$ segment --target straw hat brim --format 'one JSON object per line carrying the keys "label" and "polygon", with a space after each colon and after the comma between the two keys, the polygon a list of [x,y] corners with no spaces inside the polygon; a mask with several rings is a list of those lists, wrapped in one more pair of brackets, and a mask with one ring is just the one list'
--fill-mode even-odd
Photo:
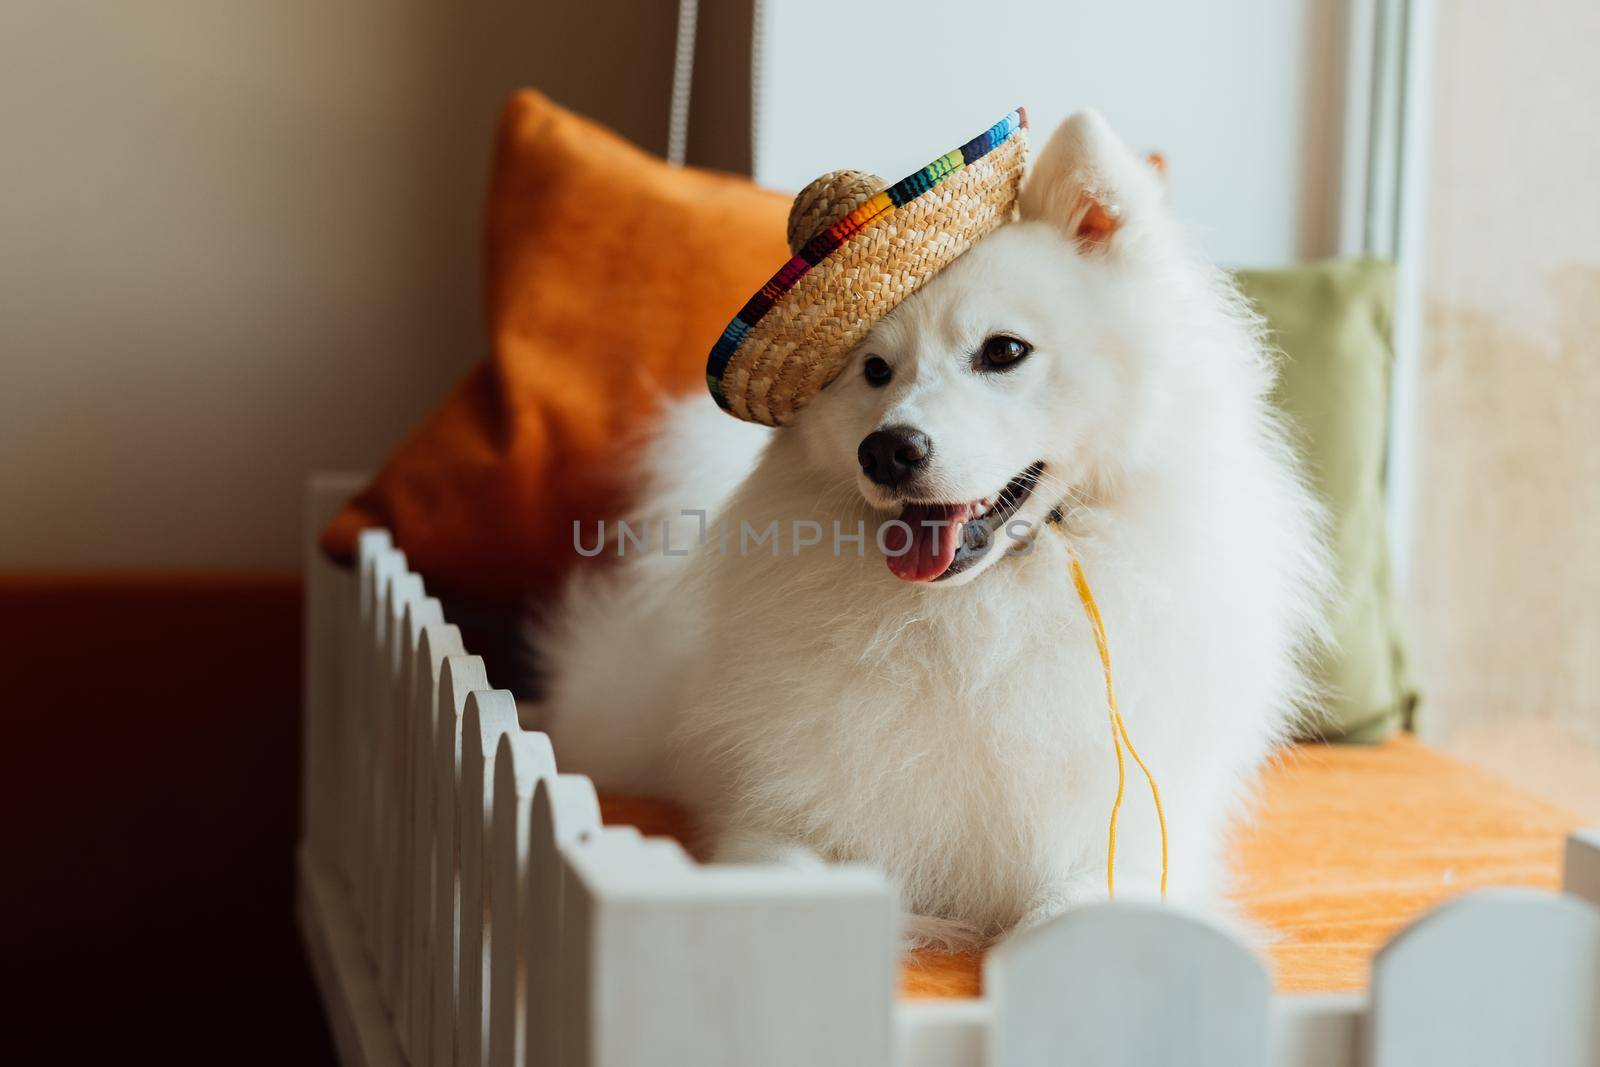
{"label": "straw hat brim", "polygon": [[878,194],[807,242],[740,311],[711,352],[707,367],[708,387],[719,405],[738,418],[774,426],[785,425],[840,372],[851,351],[882,318],[981,239],[1013,216],[1026,160],[1026,114],[1020,107],[977,137]]}

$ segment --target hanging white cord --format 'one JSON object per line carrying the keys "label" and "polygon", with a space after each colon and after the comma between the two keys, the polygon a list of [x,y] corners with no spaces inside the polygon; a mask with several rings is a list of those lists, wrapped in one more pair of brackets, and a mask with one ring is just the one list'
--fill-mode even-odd
{"label": "hanging white cord", "polygon": [[698,0],[679,0],[677,32],[666,155],[669,163],[680,167],[685,162],[692,82],[698,9]]}
{"label": "hanging white cord", "polygon": [[766,12],[763,0],[752,0],[752,9],[750,89],[750,136],[749,175],[759,180],[758,163],[760,156],[760,145],[763,72],[763,30]]}

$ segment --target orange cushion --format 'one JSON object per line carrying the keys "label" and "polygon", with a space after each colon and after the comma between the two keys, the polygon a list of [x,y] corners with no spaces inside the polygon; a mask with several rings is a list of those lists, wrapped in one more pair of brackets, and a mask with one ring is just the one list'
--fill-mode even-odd
{"label": "orange cushion", "polygon": [[704,389],[705,354],[740,306],[788,255],[784,232],[789,199],[736,177],[670,166],[532,91],[511,98],[499,127],[488,210],[488,300],[491,353],[393,455],[372,485],[346,506],[322,537],[328,554],[348,563],[362,527],[386,526],[432,590],[508,607],[553,589],[573,561],[572,522],[614,517],[624,505],[628,488],[617,472],[643,421],[664,395]]}
{"label": "orange cushion", "polygon": [[[1448,898],[1485,886],[1559,887],[1564,837],[1582,824],[1575,815],[1432,750],[1406,735],[1372,746],[1302,745],[1290,750],[1264,775],[1256,820],[1236,835],[1234,861],[1239,883],[1234,899],[1251,919],[1280,936],[1267,949],[1279,992],[1339,992],[1364,990],[1371,958],[1401,927]],[[908,998],[977,996],[981,991],[981,956],[924,952],[913,955],[901,968],[901,995]],[[634,798],[602,798],[603,818],[695,844],[688,819],[670,805]]]}

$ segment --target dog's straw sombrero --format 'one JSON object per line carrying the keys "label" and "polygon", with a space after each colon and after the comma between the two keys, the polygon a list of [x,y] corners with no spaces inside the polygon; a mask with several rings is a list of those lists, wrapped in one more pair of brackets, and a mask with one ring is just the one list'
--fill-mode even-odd
{"label": "dog's straw sombrero", "polygon": [[793,257],[745,305],[712,350],[707,367],[708,386],[717,403],[738,418],[774,426],[783,425],[838,374],[850,352],[885,315],[1013,214],[1026,158],[1026,114],[1020,107],[977,137],[890,187],[874,175],[848,170],[831,172],[813,181],[797,196],[789,218],[788,235]]}

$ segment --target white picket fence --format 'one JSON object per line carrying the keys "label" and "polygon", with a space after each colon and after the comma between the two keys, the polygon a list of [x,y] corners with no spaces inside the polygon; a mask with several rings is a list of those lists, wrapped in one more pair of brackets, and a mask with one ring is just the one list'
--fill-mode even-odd
{"label": "white picket fence", "polygon": [[[1600,1065],[1600,891],[1600,833],[1577,834],[1567,845],[1567,895],[1510,890],[1478,893],[1441,907],[1400,934],[1374,960],[1370,996],[1273,996],[1263,960],[1206,919],[1167,907],[1112,903],[1078,910],[990,952],[981,999],[904,1002],[895,1000],[898,922],[888,887],[865,868],[793,869],[697,865],[675,842],[601,824],[595,790],[585,777],[561,773],[546,736],[522,728],[510,693],[496,689],[384,531],[361,535],[358,570],[343,571],[308,551],[303,838],[299,859],[299,917],[341,1057],[346,1063],[590,1067],[1037,1067],[1041,1064],[1102,1067],[1484,1067]],[[313,479],[307,525],[315,532],[356,484],[349,478],[322,476]]]}

